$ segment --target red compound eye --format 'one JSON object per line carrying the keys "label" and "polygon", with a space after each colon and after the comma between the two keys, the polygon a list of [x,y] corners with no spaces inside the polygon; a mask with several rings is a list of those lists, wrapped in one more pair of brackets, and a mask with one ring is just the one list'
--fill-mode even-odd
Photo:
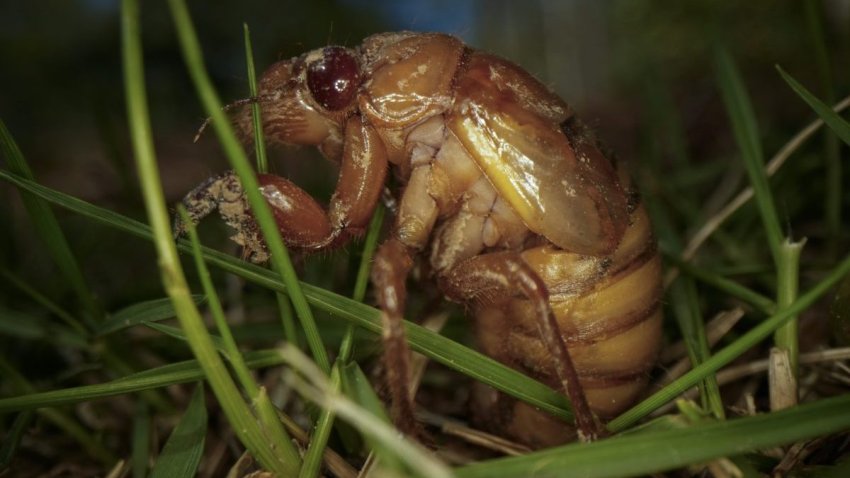
{"label": "red compound eye", "polygon": [[310,64],[307,69],[307,83],[312,96],[320,105],[328,110],[334,111],[342,109],[349,105],[353,99],[360,82],[359,66],[354,56],[346,48],[334,46],[325,48],[321,59]]}

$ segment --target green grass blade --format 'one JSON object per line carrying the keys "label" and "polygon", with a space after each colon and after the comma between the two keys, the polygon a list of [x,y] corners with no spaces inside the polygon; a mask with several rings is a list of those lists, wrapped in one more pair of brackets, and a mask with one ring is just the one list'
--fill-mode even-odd
{"label": "green grass blade", "polygon": [[[45,242],[45,249],[76,295],[86,313],[84,317],[91,327],[103,318],[103,312],[87,282],[55,215],[47,203],[27,194],[22,194],[22,201],[41,240]],[[22,177],[35,181],[34,176],[20,150],[3,122],[0,118],[0,151],[5,158],[9,170]]]}
{"label": "green grass blade", "polygon": [[[728,53],[722,50],[716,58],[716,66],[721,93],[748,173],[777,272],[777,281],[780,285],[796,281],[797,269],[797,261],[790,265],[787,261],[793,257],[784,251],[785,238],[781,231],[779,220],[764,168],[764,160],[754,114],[751,103],[739,73]],[[797,318],[793,318],[775,333],[775,342],[778,347],[787,351],[794,370],[798,359]],[[779,289],[776,297],[780,307],[794,299],[784,294],[785,289]],[[786,277],[791,273],[793,278]]]}
{"label": "green grass blade", "polygon": [[[107,449],[96,436],[78,422],[76,418],[60,410],[53,408],[45,408],[37,410],[39,415],[80,445],[89,455],[105,465],[111,466],[117,459],[112,452]],[[32,393],[35,389],[32,384],[2,357],[0,357],[0,375],[6,384],[17,392]],[[21,408],[22,411],[30,408]]]}
{"label": "green grass blade", "polygon": [[828,106],[821,101],[804,87],[790,75],[777,65],[777,70],[785,81],[815,112],[834,133],[845,143],[850,145],[850,124]]}
{"label": "green grass blade", "polygon": [[252,376],[234,339],[226,319],[224,311],[214,287],[210,273],[202,257],[200,242],[196,231],[189,218],[185,208],[179,206],[178,211],[184,223],[188,225],[187,230],[192,246],[193,257],[205,294],[209,299],[210,310],[220,335],[220,340],[233,370],[246,393],[252,398],[264,433],[270,442],[272,449],[279,450],[286,462],[299,463],[300,455],[293,445],[291,439],[278,418],[277,414],[262,388],[258,387]]}
{"label": "green grass blade", "polygon": [[90,345],[85,335],[80,335],[74,330],[61,324],[49,321],[43,318],[7,309],[0,305],[0,336],[13,337],[24,340],[42,340],[56,346],[66,346],[83,351]]}
{"label": "green grass blade", "polygon": [[778,412],[684,428],[610,439],[588,444],[574,444],[516,457],[492,460],[454,470],[458,478],[499,477],[571,477],[594,478],[647,475],[727,456],[732,456],[850,429],[850,394],[836,397]]}
{"label": "green grass blade", "polygon": [[[265,143],[263,135],[261,111],[261,107],[259,101],[255,101],[251,104],[254,133],[255,151],[257,163],[257,171],[265,174],[268,170],[268,164]],[[248,79],[249,90],[251,98],[256,98],[258,93],[256,73],[250,35],[250,31],[247,23],[243,23],[243,31]]]}
{"label": "green grass blade", "polygon": [[[571,421],[572,417],[568,402],[564,396],[549,387],[467,347],[410,322],[405,322],[407,337],[412,349],[438,362],[561,418]],[[56,204],[100,222],[147,240],[152,237],[150,228],[142,223],[0,170],[0,178],[13,183]],[[381,332],[380,313],[377,309],[326,290],[304,283],[300,283],[305,295],[312,305],[335,316],[351,322],[357,326],[376,334]],[[279,276],[268,270],[240,260],[230,255],[207,248],[202,248],[206,260],[209,264],[237,275],[258,285],[277,291],[286,292],[286,287],[280,280]],[[180,240],[177,247],[188,253],[191,249],[188,242]]]}
{"label": "green grass blade", "polygon": [[[368,284],[372,258],[376,249],[384,215],[384,205],[378,205],[370,223],[365,241],[356,279],[353,295],[355,301],[362,302]],[[304,458],[301,478],[311,478],[318,475],[322,461],[324,449],[334,423],[334,416],[331,410],[323,409],[319,417],[309,446]],[[335,392],[339,392],[341,384],[341,367],[345,366],[353,353],[354,335],[355,330],[353,324],[349,324],[342,340],[337,359],[331,371],[331,385]]]}
{"label": "green grass blade", "polygon": [[[262,173],[268,172],[268,164],[265,141],[262,126],[261,107],[259,102],[255,101],[251,105],[257,172]],[[291,301],[285,294],[275,293],[279,312],[284,330],[284,337],[291,343],[298,345],[300,341],[294,318]],[[243,28],[247,71],[250,96],[255,99],[258,94],[257,80],[249,27],[245,22]]]}
{"label": "green grass blade", "polygon": [[204,400],[203,384],[198,384],[187,409],[185,413],[170,435],[161,452],[150,474],[150,478],[188,477],[196,475],[203,452],[208,420]]}
{"label": "green grass blade", "polygon": [[751,102],[739,73],[727,51],[720,51],[715,58],[718,83],[723,101],[731,122],[732,130],[738,144],[744,164],[749,176],[774,261],[778,262],[780,245],[784,238],[782,233],[773,199],[764,169],[764,159],[754,111]]}
{"label": "green grass blade", "polygon": [[191,298],[171,234],[171,227],[156,162],[145,90],[138,5],[134,0],[124,0],[122,11],[122,45],[128,118],[136,163],[146,208],[158,256],[163,285],[172,301],[182,328],[185,332],[193,354],[197,357],[207,379],[236,435],[266,469],[283,476],[291,476],[298,468],[299,462],[285,461],[271,448],[260,430],[255,418],[243,400],[218,353]]}
{"label": "green grass blade", "polygon": [[[699,307],[697,292],[692,280],[688,278],[680,278],[671,288],[670,295],[677,322],[686,345],[692,366],[695,367],[704,362],[710,356],[710,352],[705,332],[704,323]],[[712,412],[715,418],[723,419],[725,415],[717,381],[714,374],[708,374],[699,385],[703,403],[703,407]]]}
{"label": "green grass blade", "polygon": [[[842,168],[839,143],[835,134],[828,131],[823,135],[824,183],[825,187],[824,198],[824,217],[832,242],[829,246],[833,249],[838,245],[835,241],[840,234],[842,211]],[[823,6],[820,0],[805,0],[805,9],[807,29],[810,37],[814,60],[821,86],[820,91],[828,103],[833,103],[835,99],[835,91],[827,44],[827,36],[823,28]]]}
{"label": "green grass blade", "polygon": [[682,260],[678,255],[664,254],[665,259],[671,262],[682,271],[704,283],[750,304],[760,311],[766,314],[771,314],[775,312],[776,308],[776,304],[773,300],[746,287],[734,281],[713,273],[705,268],[696,266],[689,262]]}
{"label": "green grass blade", "polygon": [[132,451],[131,460],[132,474],[133,478],[145,478],[147,475],[150,452],[151,437],[150,433],[151,423],[151,418],[148,406],[144,401],[138,401],[137,407],[133,422]]}
{"label": "green grass blade", "polygon": [[[342,368],[342,388],[346,396],[350,397],[354,402],[386,424],[392,424],[381,401],[375,393],[367,377],[356,363],[349,363]],[[370,448],[380,460],[382,468],[390,470],[401,476],[407,476],[411,474],[411,470],[407,469],[401,461],[391,451],[386,449],[382,443],[369,436],[365,436]]]}
{"label": "green grass blade", "polygon": [[385,423],[360,407],[344,396],[333,390],[327,376],[301,352],[290,344],[284,344],[278,351],[291,367],[284,370],[284,378],[301,395],[338,415],[363,433],[378,441],[410,467],[415,476],[431,478],[448,478],[453,476],[449,468],[418,443],[400,436],[395,428]]}
{"label": "green grass blade", "polygon": [[[131,327],[147,322],[156,322],[169,319],[176,317],[176,313],[170,299],[168,298],[162,298],[137,303],[126,307],[114,313],[95,330],[96,336],[103,336]],[[196,306],[202,305],[206,300],[204,296],[200,295],[191,295],[192,299]]]}
{"label": "green grass blade", "polygon": [[243,389],[255,400],[258,393],[259,388],[244,363],[241,353],[228,325],[224,310],[213,284],[211,276],[201,254],[201,246],[196,229],[189,219],[188,213],[181,204],[178,208],[178,213],[187,226],[187,231],[192,247],[192,253],[196,268],[204,293],[209,299],[209,310],[212,316],[219,334],[218,342],[228,358]]}
{"label": "green grass blade", "polygon": [[[189,339],[183,329],[163,324],[152,322],[147,322],[142,324],[151,329],[184,342],[189,342]],[[224,340],[219,336],[210,334],[210,338],[214,347],[230,361],[230,357],[228,348],[225,344]]]}
{"label": "green grass blade", "polygon": [[0,447],[0,474],[8,468],[14,457],[17,451],[24,434],[32,423],[33,415],[33,411],[25,411],[18,414],[4,436],[2,444]]}
{"label": "green grass blade", "polygon": [[731,344],[720,350],[703,363],[610,422],[607,428],[616,432],[627,428],[662,405],[668,402],[695,385],[709,374],[714,373],[766,338],[775,330],[798,314],[811,306],[850,271],[850,256],[847,256],[823,279],[789,306],[762,322]]}
{"label": "green grass blade", "polygon": [[[172,385],[192,382],[204,379],[204,372],[196,359],[174,363],[129,375],[113,381],[99,384],[81,386],[43,392],[30,393],[14,397],[0,398],[0,413],[36,409],[45,407],[72,404],[101,399],[124,394],[165,387]],[[245,362],[248,367],[253,369],[281,365],[283,361],[274,349],[245,353]]]}
{"label": "green grass blade", "polygon": [[6,281],[41,305],[61,319],[65,324],[71,328],[81,337],[88,338],[89,333],[85,326],[75,317],[61,307],[53,300],[36,290],[15,274],[5,268],[0,267],[0,274]]}
{"label": "green grass blade", "polygon": [[247,198],[270,252],[273,267],[279,271],[306,336],[308,346],[315,360],[325,373],[330,372],[330,363],[311,310],[298,282],[297,277],[269,206],[262,195],[256,178],[244,150],[237,139],[230,122],[222,110],[222,105],[206,72],[199,44],[187,8],[182,0],[169,0],[169,4],[188,70],[194,83],[201,102],[212,119],[212,125],[217,134],[222,147],[241,182]]}

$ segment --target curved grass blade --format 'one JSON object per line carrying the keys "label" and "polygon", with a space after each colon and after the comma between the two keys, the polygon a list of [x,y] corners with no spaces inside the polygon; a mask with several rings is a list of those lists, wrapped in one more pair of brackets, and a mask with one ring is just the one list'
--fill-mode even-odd
{"label": "curved grass blade", "polygon": [[[278,475],[287,476],[294,474],[300,465],[298,456],[290,457],[276,452],[265,438],[253,414],[245,402],[212,342],[197,308],[193,302],[172,237],[170,220],[167,210],[155,155],[149,115],[147,109],[147,95],[145,86],[138,4],[135,0],[124,0],[121,11],[122,25],[122,56],[124,69],[128,123],[130,127],[134,155],[148,218],[156,248],[163,286],[174,304],[180,324],[185,332],[193,353],[197,358],[211,387],[236,435],[265,468]],[[185,31],[178,28],[178,34],[185,35]]]}
{"label": "curved grass blade", "polygon": [[150,478],[187,477],[196,475],[203,452],[208,419],[204,401],[204,388],[200,382],[195,389],[187,410],[172,432],[164,446],[150,474]]}
{"label": "curved grass blade", "polygon": [[[169,319],[176,317],[176,313],[173,305],[169,298],[162,298],[137,303],[126,307],[113,314],[94,331],[97,336],[102,336],[147,322],[156,322]],[[202,305],[206,300],[204,296],[196,294],[191,297],[196,306]]]}
{"label": "curved grass blade", "polygon": [[[84,318],[90,327],[102,319],[103,312],[87,282],[80,266],[69,245],[53,212],[47,203],[27,194],[22,194],[22,200],[39,236],[44,243],[47,251],[68,283],[75,292],[86,313]],[[11,171],[23,177],[35,181],[34,177],[23,155],[1,118],[0,120],[0,151],[6,159],[6,163]]]}
{"label": "curved grass blade", "polygon": [[501,477],[571,477],[594,478],[645,475],[677,468],[721,457],[732,456],[850,429],[850,394],[837,397],[777,412],[678,429],[613,438],[588,444],[574,444],[516,457],[493,460],[456,469],[455,473],[458,478]]}
{"label": "curved grass blade", "polygon": [[[197,360],[186,360],[132,374],[110,382],[28,394],[0,399],[0,413],[35,409],[77,403],[105,398],[123,394],[164,387],[171,385],[203,380],[205,376]],[[246,366],[253,369],[275,366],[284,363],[277,352],[272,350],[264,350],[244,354]]]}
{"label": "curved grass blade", "polygon": [[822,119],[826,125],[830,127],[843,142],[850,145],[850,124],[828,106],[821,101],[801,84],[790,75],[783,70],[779,65],[775,65],[777,70],[787,84],[813,109],[820,119]]}
{"label": "curved grass blade", "polygon": [[301,290],[287,250],[282,240],[270,208],[262,194],[255,174],[251,167],[244,150],[236,137],[230,122],[222,110],[222,105],[207,73],[200,47],[189,13],[184,1],[178,0],[169,0],[169,5],[175,25],[186,65],[200,100],[212,120],[212,125],[218,136],[220,143],[234,170],[238,175],[253,215],[262,233],[270,254],[271,263],[287,286],[289,296],[304,331],[311,352],[317,363],[327,374],[330,370],[330,362],[309,305]]}
{"label": "curved grass blade", "polygon": [[131,465],[133,478],[144,478],[147,474],[151,440],[151,416],[147,405],[143,400],[137,403],[136,411],[133,422]]}
{"label": "curved grass blade", "polygon": [[695,385],[709,374],[717,371],[769,336],[772,332],[797,315],[811,306],[822,296],[842,279],[850,270],[850,255],[848,255],[823,279],[799,298],[792,304],[762,322],[729,345],[714,354],[704,362],[637,405],[610,422],[607,427],[615,432],[624,430],[642,418]]}

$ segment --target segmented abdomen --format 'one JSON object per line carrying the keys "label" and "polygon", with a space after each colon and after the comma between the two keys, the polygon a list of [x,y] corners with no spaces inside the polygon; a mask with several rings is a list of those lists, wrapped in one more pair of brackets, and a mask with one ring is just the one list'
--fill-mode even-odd
{"label": "segmented abdomen", "polygon": [[[646,385],[649,373],[655,362],[661,339],[661,266],[647,215],[643,207],[637,204],[630,214],[630,225],[614,254],[604,257],[584,256],[563,251],[551,245],[535,247],[524,251],[521,256],[542,278],[549,289],[551,305],[569,349],[591,409],[603,419],[615,416],[631,405]],[[557,389],[558,383],[550,355],[540,338],[531,303],[523,297],[517,296],[479,306],[476,311],[476,335],[483,352]],[[501,423],[493,424],[519,440],[534,446],[546,446],[569,440],[572,432],[560,421],[523,403],[497,395],[492,391],[478,390],[475,397],[476,405],[493,413]]]}

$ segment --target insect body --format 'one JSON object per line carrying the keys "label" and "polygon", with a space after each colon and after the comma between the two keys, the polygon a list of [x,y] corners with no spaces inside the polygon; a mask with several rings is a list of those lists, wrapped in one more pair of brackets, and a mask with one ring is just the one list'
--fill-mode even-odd
{"label": "insect body", "polygon": [[[417,258],[426,258],[445,297],[468,305],[473,314],[478,346],[487,354],[567,393],[575,408],[580,434],[597,434],[593,413],[604,419],[623,411],[643,389],[660,343],[660,266],[648,218],[626,175],[602,154],[594,138],[563,101],[523,70],[506,60],[466,47],[456,38],[441,34],[391,33],[369,36],[359,48],[326,47],[271,66],[261,78],[259,95],[265,135],[272,142],[317,146],[324,155],[340,163],[339,179],[327,210],[285,178],[260,174],[260,184],[288,246],[310,251],[336,246],[363,232],[392,173],[397,184],[395,220],[390,235],[377,251],[371,278],[384,319],[385,356],[394,418],[404,431],[412,431],[412,400],[407,391],[408,353],[401,326],[406,294],[405,279]],[[481,386],[474,394],[476,416],[493,429],[536,447],[569,440],[573,428],[524,404]],[[263,263],[269,256],[249,212],[239,182],[231,172],[204,182],[183,200],[195,222],[217,207],[252,260]],[[247,139],[252,136],[250,116],[245,112],[235,120]]]}

